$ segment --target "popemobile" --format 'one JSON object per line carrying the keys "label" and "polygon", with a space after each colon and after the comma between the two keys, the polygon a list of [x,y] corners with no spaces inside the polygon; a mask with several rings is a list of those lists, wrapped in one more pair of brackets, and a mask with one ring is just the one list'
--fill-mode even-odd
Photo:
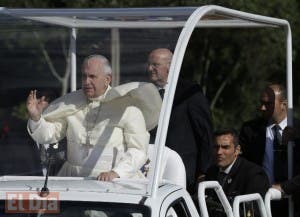
{"label": "popemobile", "polygon": [[[193,197],[186,191],[186,171],[179,154],[165,146],[169,122],[175,91],[185,52],[193,31],[197,28],[280,28],[286,33],[286,66],[289,109],[292,109],[292,55],[291,30],[288,21],[244,12],[213,5],[197,7],[139,8],[52,9],[22,9],[0,8],[0,23],[1,51],[7,53],[1,55],[14,57],[7,60],[3,69],[19,68],[10,72],[8,76],[14,76],[16,83],[7,82],[0,88],[9,90],[6,94],[13,94],[12,88],[16,86],[24,94],[29,88],[44,89],[54,87],[61,90],[60,95],[77,90],[80,73],[79,64],[84,56],[92,49],[110,58],[113,70],[112,87],[132,81],[149,82],[145,68],[148,52],[155,47],[167,47],[174,50],[167,86],[157,120],[153,119],[158,125],[154,144],[149,144],[148,152],[149,164],[144,167],[145,178],[133,179],[117,178],[110,182],[103,182],[91,177],[64,177],[52,176],[49,172],[52,168],[51,160],[43,169],[44,175],[29,175],[25,172],[11,172],[0,177],[0,198],[1,216],[19,217],[24,216],[51,216],[72,217],[95,216],[114,217],[118,216],[145,217],[171,216],[178,217],[207,217],[208,213],[205,198],[205,189],[210,188],[216,191],[227,216],[240,216],[239,209],[240,204],[249,201],[256,200],[262,216],[271,216],[270,200],[282,197],[279,192],[271,188],[266,196],[265,201],[257,194],[237,196],[232,207],[228,202],[219,184],[213,181],[199,183],[198,194]],[[10,157],[14,151],[9,148],[17,147],[7,143],[7,152],[2,153],[8,165],[0,166],[7,169],[19,169],[27,164],[27,160],[22,160],[17,164],[18,158]],[[18,126],[26,133],[14,135],[12,144],[23,143],[27,137],[26,126]],[[11,100],[17,100],[17,95],[8,95]],[[35,148],[38,144],[33,143],[29,146]],[[32,163],[34,157],[27,156]],[[2,136],[1,143],[7,140]],[[288,155],[292,155],[291,147]]]}

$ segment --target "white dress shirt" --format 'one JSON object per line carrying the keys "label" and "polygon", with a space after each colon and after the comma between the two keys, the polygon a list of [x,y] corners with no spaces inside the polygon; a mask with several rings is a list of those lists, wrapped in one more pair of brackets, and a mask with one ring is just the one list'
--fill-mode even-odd
{"label": "white dress shirt", "polygon": [[[274,178],[274,151],[273,147],[274,135],[272,128],[276,125],[275,124],[271,124],[267,126],[266,131],[266,143],[264,156],[263,163],[263,167],[268,176],[270,183],[274,183],[275,179]],[[280,127],[279,132],[282,136],[282,132],[283,130],[287,125],[287,118],[285,118],[285,119],[277,125]]]}

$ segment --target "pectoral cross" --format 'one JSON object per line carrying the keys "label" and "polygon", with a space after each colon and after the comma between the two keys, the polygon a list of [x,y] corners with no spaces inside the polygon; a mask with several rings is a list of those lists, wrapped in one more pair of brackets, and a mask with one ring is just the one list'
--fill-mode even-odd
{"label": "pectoral cross", "polygon": [[86,144],[84,145],[88,146],[92,145],[90,143],[90,137],[91,136],[87,135],[86,140]]}

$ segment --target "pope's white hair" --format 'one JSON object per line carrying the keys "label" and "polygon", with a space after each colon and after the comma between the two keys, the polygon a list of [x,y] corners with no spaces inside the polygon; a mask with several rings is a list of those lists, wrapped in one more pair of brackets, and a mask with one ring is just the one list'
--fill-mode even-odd
{"label": "pope's white hair", "polygon": [[105,74],[107,74],[111,75],[112,73],[112,69],[109,61],[105,56],[97,54],[92,54],[94,55],[91,55],[85,58],[83,62],[83,64],[91,59],[95,59],[94,58],[101,60],[101,61],[103,64],[103,70]]}

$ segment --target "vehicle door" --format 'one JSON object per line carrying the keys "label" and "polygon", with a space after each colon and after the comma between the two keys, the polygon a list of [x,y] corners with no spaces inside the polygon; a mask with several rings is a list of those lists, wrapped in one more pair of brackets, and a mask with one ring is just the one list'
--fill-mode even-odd
{"label": "vehicle door", "polygon": [[164,199],[161,205],[160,212],[160,217],[198,217],[199,215],[195,205],[189,194],[185,191],[181,189],[170,194]]}

